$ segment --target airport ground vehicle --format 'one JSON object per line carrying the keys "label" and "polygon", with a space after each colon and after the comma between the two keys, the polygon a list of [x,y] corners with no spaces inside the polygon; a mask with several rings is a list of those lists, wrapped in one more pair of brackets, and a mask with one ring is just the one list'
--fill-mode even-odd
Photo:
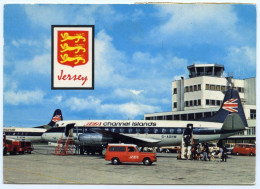
{"label": "airport ground vehicle", "polygon": [[178,151],[179,149],[180,151],[180,146],[168,146],[159,148],[158,149],[157,151],[163,153],[177,153]]}
{"label": "airport ground vehicle", "polygon": [[235,144],[233,143],[227,143],[226,145],[225,143],[226,150],[227,148],[227,153],[230,154],[232,154],[233,149]]}
{"label": "airport ground vehicle", "polygon": [[108,144],[107,149],[105,156],[105,160],[110,161],[111,161],[113,165],[120,164],[118,163],[125,162],[136,162],[141,163],[142,161],[144,165],[151,165],[152,163],[157,161],[156,153],[140,152],[137,146],[133,144]]}
{"label": "airport ground vehicle", "polygon": [[255,148],[255,144],[250,144],[243,143],[239,144],[235,144],[235,145],[233,149],[232,153],[238,155],[247,155],[254,156],[256,153]]}
{"label": "airport ground vehicle", "polygon": [[10,155],[16,155],[17,153],[22,154],[26,153],[24,152],[30,153],[34,149],[31,142],[29,141],[24,141],[10,140],[6,140],[6,135],[4,135],[3,140],[3,155],[6,155],[9,151]]}

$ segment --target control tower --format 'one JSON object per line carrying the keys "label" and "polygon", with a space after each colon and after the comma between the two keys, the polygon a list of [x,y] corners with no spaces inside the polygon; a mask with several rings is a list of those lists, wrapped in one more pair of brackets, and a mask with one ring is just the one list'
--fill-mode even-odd
{"label": "control tower", "polygon": [[221,77],[223,76],[224,68],[224,66],[223,65],[215,64],[194,64],[187,67],[187,68],[189,72],[189,77],[192,78],[202,76],[206,76]]}

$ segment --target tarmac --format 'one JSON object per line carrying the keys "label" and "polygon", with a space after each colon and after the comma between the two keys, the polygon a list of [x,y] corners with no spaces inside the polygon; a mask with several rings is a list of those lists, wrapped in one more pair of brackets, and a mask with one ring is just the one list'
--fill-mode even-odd
{"label": "tarmac", "polygon": [[157,162],[148,167],[141,164],[125,163],[118,165],[112,165],[111,162],[104,160],[104,156],[92,155],[80,155],[60,156],[54,155],[54,147],[46,145],[34,145],[35,149],[32,154],[16,155],[8,155],[3,157],[3,184],[74,184],[79,185],[83,184],[92,185],[177,185],[253,185],[255,182],[255,176],[256,158],[249,156],[238,156],[230,155],[226,162],[221,162],[217,157],[215,161],[185,160],[177,160],[177,153],[171,153],[165,154],[161,153],[157,153]]}

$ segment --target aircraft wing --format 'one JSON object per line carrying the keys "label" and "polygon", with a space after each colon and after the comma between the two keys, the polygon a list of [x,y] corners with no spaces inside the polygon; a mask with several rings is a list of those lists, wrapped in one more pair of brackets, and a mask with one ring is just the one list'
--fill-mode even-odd
{"label": "aircraft wing", "polygon": [[125,134],[120,133],[116,133],[109,131],[107,131],[103,129],[97,128],[98,129],[93,129],[91,130],[97,133],[102,134],[102,135],[111,137],[116,140],[119,141],[126,143],[132,143],[136,144],[140,146],[148,146],[152,144],[155,144],[161,141],[161,140],[154,139],[150,138],[146,138],[130,136]]}

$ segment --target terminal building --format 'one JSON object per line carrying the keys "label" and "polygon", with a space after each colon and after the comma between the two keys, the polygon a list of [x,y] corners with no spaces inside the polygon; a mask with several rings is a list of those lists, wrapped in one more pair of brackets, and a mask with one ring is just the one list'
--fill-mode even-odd
{"label": "terminal building", "polygon": [[256,128],[256,78],[240,79],[234,79],[231,73],[228,77],[224,77],[224,66],[217,64],[195,64],[187,67],[189,74],[189,78],[185,79],[183,76],[178,80],[172,82],[172,110],[169,112],[151,113],[143,115],[145,120],[196,120],[205,117],[209,117],[213,115],[217,112],[221,105],[226,91],[231,88],[236,89],[239,93],[247,120],[248,124],[248,128],[244,131],[226,139],[225,143],[255,143],[256,133],[255,126]]}

